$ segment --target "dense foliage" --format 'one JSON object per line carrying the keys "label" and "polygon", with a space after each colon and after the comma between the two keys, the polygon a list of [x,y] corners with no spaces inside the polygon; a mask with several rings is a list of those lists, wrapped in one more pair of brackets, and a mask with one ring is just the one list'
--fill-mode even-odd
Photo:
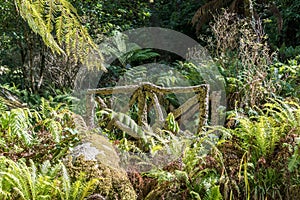
{"label": "dense foliage", "polygon": [[[99,133],[106,136],[118,151],[122,160],[134,154],[146,159],[127,168],[127,173],[138,199],[272,199],[300,199],[300,193],[300,48],[299,15],[300,1],[260,0],[194,0],[188,1],[174,0],[134,1],[116,0],[112,1],[84,0],[2,0],[0,4],[0,179],[0,199],[96,199],[97,184],[105,182],[107,177],[91,177],[79,168],[76,176],[72,175],[65,158],[73,148],[82,142],[82,134]],[[141,76],[159,86],[175,86],[183,81],[172,70],[178,71],[190,86],[203,83],[200,67],[171,53],[155,49],[134,50],[119,57],[106,69],[101,65],[102,55],[117,54],[129,48],[123,40],[120,32],[146,26],[158,26],[175,30],[184,33],[205,45],[225,82],[226,97],[225,123],[218,126],[211,125],[214,119],[209,119],[208,125],[199,131],[190,132],[183,130],[184,125],[196,125],[197,120],[179,124],[172,112],[180,107],[180,99],[173,94],[163,96],[145,96],[144,102],[164,100],[162,104],[169,113],[160,128],[154,129],[146,125],[142,128],[139,114],[145,111],[150,122],[155,113],[152,109],[146,109],[133,102],[127,113],[116,112],[108,103],[111,97],[95,96],[98,103],[95,114],[96,126],[89,130],[80,128],[80,124],[86,127],[83,117],[73,112],[73,108],[82,109],[80,101],[71,95],[74,80],[81,66],[86,66],[90,69],[108,70],[97,83],[100,88],[118,85],[121,79],[138,85]],[[155,165],[148,171],[141,173],[138,168],[145,165],[149,158],[156,158],[162,150],[178,156],[165,166]],[[160,66],[168,65],[172,69],[156,74],[142,65],[153,62]],[[116,49],[109,47],[97,48],[106,36],[115,36]],[[103,191],[108,199],[119,198]],[[117,120],[124,125],[117,126],[112,123]],[[124,104],[115,97],[120,108]],[[91,62],[90,55],[96,63]]]}

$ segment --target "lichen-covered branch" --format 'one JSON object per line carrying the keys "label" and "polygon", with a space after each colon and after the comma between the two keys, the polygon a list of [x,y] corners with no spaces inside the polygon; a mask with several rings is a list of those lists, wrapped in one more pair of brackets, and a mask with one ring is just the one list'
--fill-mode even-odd
{"label": "lichen-covered branch", "polygon": [[157,95],[154,93],[147,92],[152,99],[152,104],[153,102],[154,109],[156,113],[156,117],[159,122],[163,122],[164,120],[163,114],[160,103],[159,102]]}
{"label": "lichen-covered branch", "polygon": [[198,102],[199,97],[196,95],[194,96],[186,101],[186,102],[174,111],[173,110],[173,114],[176,120],[176,118],[177,118],[184,113],[190,108]]}
{"label": "lichen-covered branch", "polygon": [[[128,107],[122,109],[123,113],[127,109],[133,106],[135,102],[137,102],[138,110],[138,119],[137,124],[142,129],[148,127],[148,119],[147,121],[148,114],[147,112],[148,108],[147,101],[147,97],[151,98],[151,103],[153,104],[156,115],[156,120],[152,128],[156,128],[164,123],[164,118],[161,105],[157,96],[158,95],[164,95],[172,93],[174,94],[181,93],[195,93],[195,96],[189,99],[183,104],[173,112],[175,119],[179,118],[181,116],[185,118],[195,113],[198,108],[199,112],[199,121],[198,132],[202,131],[204,126],[206,126],[208,121],[209,105],[209,85],[202,85],[183,87],[168,87],[168,88],[157,86],[151,83],[143,82],[137,85],[120,86],[105,88],[95,89],[91,89],[87,91],[87,118],[89,126],[94,126],[93,115],[92,109],[94,109],[93,101],[92,99],[94,94],[106,95],[119,94],[132,94],[131,99],[128,103]],[[113,118],[111,122],[108,124],[108,128],[115,126],[122,130],[126,132],[133,137],[140,137],[138,134],[127,126],[121,121]],[[103,100],[99,97],[97,101],[100,105],[101,109],[107,107]]]}
{"label": "lichen-covered branch", "polygon": [[102,98],[98,96],[97,95],[95,99],[96,101],[99,105],[101,109],[105,109],[109,107],[107,106]]}
{"label": "lichen-covered branch", "polygon": [[138,95],[138,125],[143,126],[143,127],[146,126],[148,120],[147,119],[147,111],[146,98],[146,94],[142,91],[144,90],[140,89],[137,91]]}
{"label": "lichen-covered branch", "polygon": [[121,86],[111,87],[103,88],[93,89],[89,89],[87,90],[87,94],[97,94],[108,95],[121,93],[124,94],[128,93],[132,93],[140,87],[137,85],[130,85],[128,86]]}
{"label": "lichen-covered branch", "polygon": [[86,118],[87,124],[90,128],[94,127],[94,109],[95,107],[94,96],[93,94],[90,94],[86,95]]}
{"label": "lichen-covered branch", "polygon": [[200,91],[198,95],[199,99],[199,121],[198,132],[204,131],[203,130],[206,125],[207,127],[208,122],[209,108],[209,88],[207,85],[207,91]]}
{"label": "lichen-covered branch", "polygon": [[107,95],[115,93],[121,93],[125,94],[128,93],[132,93],[139,88],[143,88],[146,91],[157,93],[169,94],[172,93],[191,93],[205,90],[206,92],[208,85],[204,84],[195,86],[175,87],[171,87],[165,88],[166,87],[157,86],[151,83],[147,82],[143,82],[138,85],[120,86],[111,87],[94,89],[89,89],[86,94],[98,94]]}

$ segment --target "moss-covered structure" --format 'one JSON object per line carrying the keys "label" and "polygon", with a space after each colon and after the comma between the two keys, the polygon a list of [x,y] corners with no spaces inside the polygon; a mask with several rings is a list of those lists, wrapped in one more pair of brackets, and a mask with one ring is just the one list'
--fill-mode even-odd
{"label": "moss-covered structure", "polygon": [[96,188],[93,194],[98,194],[104,197],[108,200],[132,200],[136,199],[136,194],[127,176],[126,171],[119,166],[119,158],[112,145],[105,137],[99,134],[95,133],[91,133],[84,138],[82,143],[75,147],[66,161],[66,163],[71,178],[75,178],[80,176],[80,173],[84,173],[86,178],[87,179],[96,178],[99,180],[97,184]]}

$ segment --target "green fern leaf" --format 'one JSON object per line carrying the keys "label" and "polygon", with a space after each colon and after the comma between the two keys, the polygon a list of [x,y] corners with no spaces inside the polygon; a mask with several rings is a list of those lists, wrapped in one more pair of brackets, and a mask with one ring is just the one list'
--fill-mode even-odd
{"label": "green fern leaf", "polygon": [[[76,10],[69,1],[63,0],[38,0],[34,1],[28,0],[14,0],[18,11],[22,18],[27,22],[29,26],[35,33],[39,34],[46,45],[54,52],[75,58],[75,60],[79,60],[90,69],[96,67],[105,71],[105,67],[102,65],[103,57],[97,46],[93,41],[85,27],[82,26],[79,15],[78,15]],[[91,53],[93,58],[93,62],[90,61]]]}
{"label": "green fern leaf", "polygon": [[210,188],[205,197],[204,200],[222,200],[222,196],[219,189],[219,186],[212,186],[214,187]]}

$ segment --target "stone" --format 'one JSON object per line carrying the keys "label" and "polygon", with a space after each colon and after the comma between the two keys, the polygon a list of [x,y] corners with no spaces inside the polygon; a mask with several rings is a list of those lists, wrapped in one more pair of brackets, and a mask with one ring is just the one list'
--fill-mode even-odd
{"label": "stone", "polygon": [[128,179],[126,171],[119,166],[120,159],[112,144],[110,143],[108,139],[101,135],[100,134],[91,132],[91,133],[85,135],[80,144],[74,147],[69,156],[67,160],[66,158],[67,164],[66,164],[71,178],[75,178],[79,176],[83,171],[87,180],[89,180],[93,178],[97,178],[99,180],[97,184],[96,188],[93,194],[98,195],[99,199],[103,198],[107,200],[116,200],[114,199],[123,200],[133,200],[137,198],[134,189],[131,184],[130,180]]}
{"label": "stone", "polygon": [[119,165],[120,159],[112,144],[108,141],[108,139],[101,135],[96,133],[90,133],[92,134],[88,134],[84,139],[83,137],[81,144],[78,145],[74,147],[72,151],[71,156],[76,158],[80,155],[83,155],[86,160],[92,160],[101,162],[103,164],[116,169],[119,169],[120,167]]}

